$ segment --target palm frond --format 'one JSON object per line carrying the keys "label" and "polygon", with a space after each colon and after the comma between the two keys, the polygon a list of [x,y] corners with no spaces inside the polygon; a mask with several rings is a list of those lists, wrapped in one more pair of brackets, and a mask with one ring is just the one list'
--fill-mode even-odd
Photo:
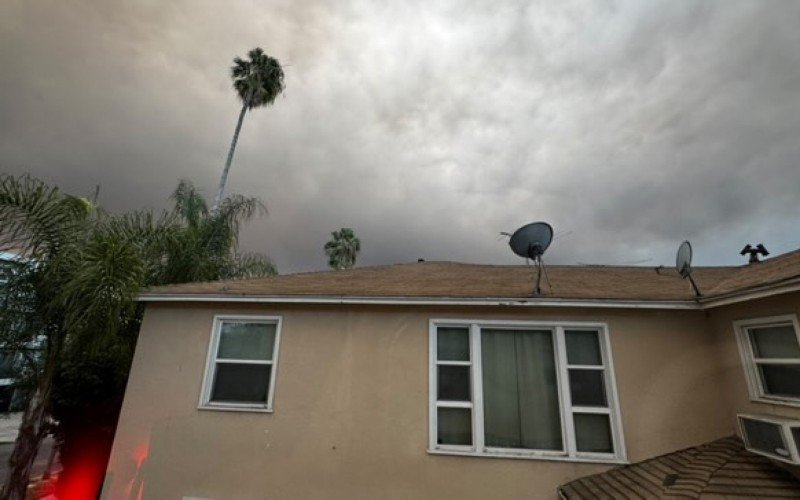
{"label": "palm frond", "polygon": [[145,278],[145,264],[135,244],[108,234],[96,233],[86,245],[77,252],[64,256],[72,272],[59,291],[58,298],[65,312],[64,325],[66,331],[77,336],[88,334],[98,337],[113,334],[132,312],[135,306],[134,298],[139,291]]}
{"label": "palm frond", "polygon": [[208,208],[205,199],[190,181],[182,179],[170,197],[175,202],[174,209],[176,213],[185,219],[190,226],[194,226],[198,224],[200,220],[208,214]]}
{"label": "palm frond", "polygon": [[268,214],[268,210],[262,201],[255,197],[248,197],[240,195],[233,195],[224,199],[217,212],[208,218],[205,232],[206,248],[211,252],[219,255],[226,251],[236,252],[238,248],[238,237],[241,225],[249,221],[254,217]]}
{"label": "palm frond", "polygon": [[36,258],[40,258],[45,254],[57,252],[60,247],[67,242],[83,223],[91,210],[91,205],[88,200],[62,194],[57,188],[48,186],[44,182],[26,175],[15,177],[3,174],[0,178],[0,243],[0,250],[6,250]]}
{"label": "palm frond", "polygon": [[238,279],[257,278],[277,275],[277,269],[272,261],[265,255],[253,253],[237,254],[230,260],[221,279]]}

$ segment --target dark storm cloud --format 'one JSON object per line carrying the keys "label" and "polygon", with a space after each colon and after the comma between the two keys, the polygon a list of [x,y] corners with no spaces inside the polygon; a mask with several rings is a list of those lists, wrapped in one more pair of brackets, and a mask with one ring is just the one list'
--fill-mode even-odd
{"label": "dark storm cloud", "polygon": [[353,226],[364,243],[361,264],[409,261],[419,258],[498,263],[517,262],[498,235],[531,220],[550,220],[563,235],[548,254],[552,262],[669,263],[679,240],[691,238],[700,263],[736,263],[743,243],[763,241],[774,253],[800,247],[796,221],[800,215],[800,96],[799,4],[784,2],[367,2],[67,2],[18,0],[0,6],[0,166],[11,173],[29,172],[83,194],[102,184],[101,201],[113,208],[162,207],[178,178],[188,177],[212,195],[239,108],[226,75],[231,58],[258,44],[287,65],[286,92],[272,107],[247,116],[230,179],[229,190],[263,197],[272,215],[246,228],[243,246],[271,254],[283,271],[325,267],[321,247],[333,228]]}

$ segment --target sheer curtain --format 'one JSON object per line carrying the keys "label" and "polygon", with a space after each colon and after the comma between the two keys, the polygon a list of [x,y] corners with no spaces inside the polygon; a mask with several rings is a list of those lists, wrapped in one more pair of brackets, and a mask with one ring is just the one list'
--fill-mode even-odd
{"label": "sheer curtain", "polygon": [[483,384],[485,445],[490,447],[517,448],[544,450],[563,450],[553,339],[554,332],[546,330],[483,329],[481,337]]}

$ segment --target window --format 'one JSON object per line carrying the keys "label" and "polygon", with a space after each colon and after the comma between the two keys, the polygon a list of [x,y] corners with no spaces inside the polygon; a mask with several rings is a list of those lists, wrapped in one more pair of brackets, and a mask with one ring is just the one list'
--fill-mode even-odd
{"label": "window", "polygon": [[800,454],[798,454],[800,443],[798,439],[800,432],[800,421],[792,419],[764,415],[748,414],[739,414],[738,416],[740,430],[746,449],[784,462],[796,464],[800,464]]}
{"label": "window", "polygon": [[433,320],[430,332],[430,452],[443,453],[598,461],[623,461],[624,454],[606,331],[602,324],[546,324],[527,322],[468,322],[445,320]]}
{"label": "window", "polygon": [[206,409],[247,410],[271,411],[274,388],[280,329],[280,318],[273,317],[225,316],[217,316],[214,321],[205,378],[203,386],[200,407]]}
{"label": "window", "polygon": [[800,405],[800,343],[797,320],[794,315],[739,321],[734,324],[750,393],[752,400]]}

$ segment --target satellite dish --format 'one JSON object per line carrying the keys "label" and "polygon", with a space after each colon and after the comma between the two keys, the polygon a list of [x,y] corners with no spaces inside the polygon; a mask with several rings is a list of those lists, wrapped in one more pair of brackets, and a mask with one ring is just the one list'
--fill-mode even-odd
{"label": "satellite dish", "polygon": [[534,222],[521,227],[512,234],[509,241],[509,245],[514,253],[523,258],[533,260],[538,269],[535,288],[535,294],[541,294],[541,280],[543,269],[542,256],[552,242],[553,236],[553,229],[551,225],[545,222]]}
{"label": "satellite dish", "polygon": [[528,259],[539,260],[551,243],[553,238],[553,229],[551,225],[545,222],[534,222],[521,227],[512,234],[509,241],[509,245],[514,253],[521,257]]}
{"label": "satellite dish", "polygon": [[692,247],[689,241],[684,241],[679,247],[676,256],[676,269],[680,276],[684,279],[688,278],[694,290],[697,297],[701,297],[702,295],[691,275],[692,270],[691,266],[692,256],[693,254]]}
{"label": "satellite dish", "polygon": [[691,245],[689,241],[684,241],[679,247],[676,256],[676,269],[682,278],[687,278],[691,273],[692,249]]}

